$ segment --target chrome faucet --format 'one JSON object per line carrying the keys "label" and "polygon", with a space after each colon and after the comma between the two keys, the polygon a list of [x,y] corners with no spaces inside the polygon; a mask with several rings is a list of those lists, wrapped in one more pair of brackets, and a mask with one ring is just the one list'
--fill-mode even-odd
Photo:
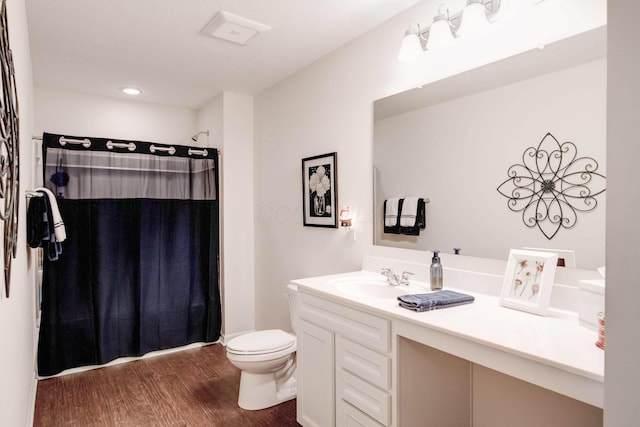
{"label": "chrome faucet", "polygon": [[394,273],[392,269],[388,268],[382,268],[381,274],[387,278],[387,283],[393,286],[406,285],[410,285],[410,278],[414,273],[406,271],[403,271],[400,277]]}

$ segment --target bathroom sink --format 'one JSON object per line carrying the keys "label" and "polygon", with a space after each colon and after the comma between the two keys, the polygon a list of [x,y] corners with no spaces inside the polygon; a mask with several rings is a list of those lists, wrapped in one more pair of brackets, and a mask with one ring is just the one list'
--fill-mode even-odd
{"label": "bathroom sink", "polygon": [[430,292],[427,289],[416,285],[405,285],[393,286],[388,284],[385,278],[378,279],[370,277],[350,277],[348,278],[335,279],[330,282],[334,289],[341,293],[362,298],[395,298],[401,295]]}

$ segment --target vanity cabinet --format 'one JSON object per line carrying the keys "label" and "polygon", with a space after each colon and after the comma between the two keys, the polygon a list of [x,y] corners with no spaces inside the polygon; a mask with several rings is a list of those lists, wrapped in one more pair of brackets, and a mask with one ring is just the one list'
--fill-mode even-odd
{"label": "vanity cabinet", "polygon": [[299,291],[297,300],[299,317],[298,338],[298,422],[306,427],[313,426],[391,426],[392,395],[391,390],[391,332],[389,320]]}

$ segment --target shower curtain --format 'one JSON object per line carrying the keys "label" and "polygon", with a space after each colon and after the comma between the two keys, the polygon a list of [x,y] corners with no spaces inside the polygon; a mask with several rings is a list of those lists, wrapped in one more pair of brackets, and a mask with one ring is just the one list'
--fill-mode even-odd
{"label": "shower curtain", "polygon": [[74,367],[103,364],[120,357],[139,356],[152,351],[176,347],[196,342],[214,342],[220,337],[221,315],[218,278],[219,258],[218,158],[216,149],[165,145],[146,142],[64,136],[44,133],[43,137],[44,183],[56,195],[67,235],[57,261],[44,261],[42,308],[38,350],[38,371],[41,376],[49,376]]}

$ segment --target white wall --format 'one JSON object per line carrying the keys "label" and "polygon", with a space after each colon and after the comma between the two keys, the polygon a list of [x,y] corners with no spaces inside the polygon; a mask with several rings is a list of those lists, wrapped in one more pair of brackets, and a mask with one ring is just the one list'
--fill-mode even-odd
{"label": "white wall", "polygon": [[[221,93],[213,98],[197,111],[197,127],[199,131],[209,131],[209,137],[207,141],[207,145],[215,148],[222,149],[223,143],[223,94]],[[201,141],[207,140],[203,135]]]}
{"label": "white wall", "polygon": [[33,153],[31,139],[33,120],[33,83],[25,5],[22,0],[8,0],[7,7],[10,46],[12,50],[15,68],[19,107],[20,125],[20,184],[21,193],[19,197],[20,208],[17,256],[12,263],[11,289],[10,298],[6,299],[3,280],[0,298],[0,426],[26,426],[31,424],[35,394],[34,349],[35,333],[35,301],[33,280],[35,260],[29,257],[26,243],[25,206],[24,190],[32,188],[32,176],[31,172]]}
{"label": "white wall", "polygon": [[640,156],[640,104],[639,100],[640,88],[640,50],[637,34],[640,3],[633,0],[610,0],[608,12],[608,153],[607,255],[606,321],[605,398],[605,426],[610,427],[638,425],[640,418],[640,406],[638,402],[638,386],[640,382],[640,366],[638,362],[640,353],[640,312],[638,305],[640,290],[636,268],[640,244],[640,222],[638,216],[640,209],[640,190],[637,173]]}
{"label": "white wall", "polygon": [[[521,212],[513,213],[507,206],[507,199],[495,190],[507,177],[507,168],[521,162],[524,150],[538,145],[547,132],[551,132],[560,142],[571,141],[576,144],[578,157],[592,157],[599,162],[598,172],[606,176],[606,60],[599,60],[585,64],[377,121],[374,126],[373,163],[378,170],[377,224],[382,224],[383,200],[390,197],[418,196],[429,197],[432,201],[426,205],[428,227],[418,236],[405,236],[383,233],[380,225],[376,238],[378,244],[424,250],[439,248],[450,253],[454,247],[461,247],[463,254],[505,260],[510,248],[543,247],[574,249],[579,268],[594,270],[604,265],[605,241],[605,194],[598,196],[598,207],[590,213],[578,213],[576,226],[570,230],[561,229],[551,242],[536,227],[528,228],[523,224]],[[605,188],[602,180],[599,189]]]}
{"label": "white wall", "polygon": [[[351,42],[262,93],[256,99],[256,321],[259,328],[274,327],[289,328],[286,301],[280,296],[289,279],[353,270],[360,267],[362,254],[372,243],[372,161],[371,156],[372,128],[372,102],[376,99],[479,66],[532,48],[540,42],[549,42],[604,25],[607,3],[603,0],[554,0],[542,3],[529,14],[515,14],[482,43],[474,41],[440,53],[427,55],[418,63],[400,63],[396,57],[401,38],[409,24],[417,20],[427,25],[441,2],[423,1],[359,38]],[[339,206],[349,204],[357,214],[355,241],[343,230],[302,227],[301,188],[301,158],[333,151],[338,153],[338,190]]]}
{"label": "white wall", "polygon": [[[370,242],[371,166],[371,101],[413,86],[420,79],[425,81],[455,72],[439,64],[435,72],[423,64],[410,68],[395,61],[399,35],[416,16],[431,17],[436,6],[424,2],[261,94],[256,100],[255,210],[256,238],[256,313],[258,325],[288,327],[285,302],[279,295],[290,278],[350,270],[359,267],[362,252]],[[633,142],[640,138],[639,106],[636,95],[640,92],[640,54],[636,35],[640,4],[633,0],[609,0],[608,105],[608,153],[607,257],[608,275],[607,304],[607,380],[605,386],[605,426],[634,426],[640,417],[640,408],[637,404],[637,386],[640,382],[640,367],[637,363],[640,346],[637,303],[640,299],[635,271],[627,266],[634,265],[640,238],[637,215],[640,204],[640,192],[634,185],[640,146]],[[33,290],[28,283],[26,250],[21,249],[13,266],[15,280],[11,299],[0,298],[0,338],[3,344],[0,360],[0,425],[19,426],[28,424],[31,388],[33,383]],[[356,242],[340,230],[302,228],[300,158],[338,150],[341,205],[348,203],[358,211],[358,229]],[[8,0],[10,39],[16,65],[21,118],[22,189],[30,188],[32,109],[32,81],[24,3],[17,0]],[[547,7],[580,8],[553,16],[551,24],[539,28],[573,34],[602,24],[601,0],[554,0],[545,2]],[[94,134],[96,129],[76,122],[73,128],[59,129],[54,120],[42,124],[50,131]],[[492,51],[484,58],[468,60],[475,66],[508,54],[504,51]],[[123,138],[158,140],[164,136],[150,132],[140,136],[121,134]],[[19,248],[25,247],[24,212],[22,208]],[[516,31],[507,37],[517,41],[523,35]],[[61,121],[71,126],[75,121],[70,117]],[[180,129],[175,137],[181,140],[186,136]],[[200,130],[191,128],[185,134]]]}
{"label": "white wall", "polygon": [[173,144],[195,145],[190,138],[196,131],[196,111],[192,109],[139,102],[41,87],[35,87],[35,132],[39,135],[45,132],[76,136],[97,137],[144,141]]}
{"label": "white wall", "polygon": [[221,244],[223,248],[221,252],[223,318],[222,336],[224,341],[255,328],[254,291],[254,247],[253,194],[254,182],[253,165],[254,161],[253,138],[253,97],[228,92],[224,92],[214,98],[198,111],[198,124],[200,129],[209,129],[211,133],[211,144],[222,151],[220,161],[221,214]]}
{"label": "white wall", "polygon": [[[260,327],[275,326],[288,328],[285,302],[279,295],[290,278],[350,270],[359,267],[362,252],[370,242],[371,173],[371,101],[405,89],[423,80],[428,81],[443,76],[462,71],[466,66],[435,64],[435,71],[422,64],[412,69],[395,61],[399,35],[416,16],[432,17],[436,6],[424,2],[261,94],[256,100],[255,225],[257,322]],[[640,192],[634,184],[640,148],[635,142],[640,138],[639,84],[640,54],[636,36],[640,4],[632,0],[609,0],[608,117],[608,153],[607,259],[608,273],[607,306],[607,380],[605,386],[605,426],[634,426],[640,417],[640,408],[637,404],[637,386],[640,382],[640,367],[637,363],[640,346],[637,303],[640,297],[635,271],[627,266],[634,265],[640,238],[637,215],[640,204]],[[0,299],[0,338],[3,344],[0,360],[0,425],[27,425],[33,374],[33,289],[28,285],[26,251],[20,250],[14,266],[15,283],[11,299]],[[356,242],[340,230],[302,228],[300,158],[337,150],[339,155],[340,204],[348,203],[357,210],[359,222]],[[21,117],[22,177],[23,188],[29,188],[32,116],[31,109],[31,72],[24,5],[17,0],[8,0],[11,45],[16,65]],[[553,15],[551,23],[539,28],[571,34],[602,25],[602,2],[594,0],[555,0],[545,2],[549,8],[580,8]],[[486,57],[469,59],[472,67],[508,55],[506,51],[482,49]],[[24,212],[22,208],[20,248],[24,248]],[[133,136],[128,133],[123,138],[158,140],[157,136]],[[95,126],[85,133],[83,125],[76,122],[78,133],[95,134]],[[522,35],[517,31],[504,38],[520,41]],[[53,132],[70,130],[48,127]],[[63,123],[73,124],[72,117]]]}

